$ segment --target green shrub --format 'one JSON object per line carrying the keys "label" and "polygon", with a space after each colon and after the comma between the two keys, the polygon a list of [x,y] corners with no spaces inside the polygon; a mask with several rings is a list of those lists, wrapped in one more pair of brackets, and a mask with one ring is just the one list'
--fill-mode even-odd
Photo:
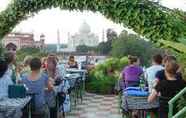
{"label": "green shrub", "polygon": [[46,56],[47,54],[40,51],[40,49],[36,48],[24,48],[19,50],[18,50],[16,54],[17,63],[18,62],[22,62],[24,60],[25,56],[29,56],[27,55],[35,57],[40,57],[38,58]]}
{"label": "green shrub", "polygon": [[125,66],[127,65],[128,61],[127,57],[124,57],[120,59],[118,58],[110,58],[106,60],[105,61],[103,64],[100,64],[95,67],[95,69],[91,70],[89,73],[89,80],[86,87],[87,91],[99,94],[113,94],[114,92],[115,85],[118,80],[120,73],[121,69]]}
{"label": "green shrub", "polygon": [[153,45],[150,41],[146,41],[146,40],[141,38],[137,35],[132,34],[128,34],[124,32],[122,32],[117,39],[112,42],[112,48],[111,52],[112,56],[117,57],[121,57],[131,55],[138,56],[142,65],[149,66],[151,63],[151,58],[154,54],[161,53],[164,51],[159,48],[156,48],[154,44]]}

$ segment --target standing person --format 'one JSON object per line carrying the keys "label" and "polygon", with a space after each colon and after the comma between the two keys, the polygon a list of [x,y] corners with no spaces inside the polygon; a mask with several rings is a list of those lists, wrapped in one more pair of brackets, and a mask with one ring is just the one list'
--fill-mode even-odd
{"label": "standing person", "polygon": [[[52,54],[50,54],[47,58],[46,63],[47,61],[47,65],[46,72],[49,78],[53,85],[58,82],[60,83],[61,78],[59,74],[59,72],[57,68],[57,60],[56,55]],[[56,100],[56,98],[55,100],[56,96],[55,91],[45,91],[47,103],[49,107],[50,113],[50,118],[56,118],[57,116]]]}
{"label": "standing person", "polygon": [[14,83],[16,83],[16,66],[15,68],[16,62],[16,57],[15,53],[11,52],[7,52],[6,54],[5,52],[5,59],[8,64],[8,71],[9,75]]}
{"label": "standing person", "polygon": [[41,62],[39,58],[33,58],[30,63],[31,73],[28,74],[23,76],[22,79],[22,83],[25,84],[28,89],[29,94],[30,93],[32,93],[36,96],[34,96],[35,108],[35,114],[39,115],[40,117],[41,118],[50,118],[49,116],[49,112],[48,107],[46,103],[45,96],[45,89],[47,88],[48,92],[49,91],[53,90],[53,87],[50,81],[49,80],[47,75],[41,72]]}
{"label": "standing person", "polygon": [[70,56],[68,62],[68,67],[71,68],[78,68],[78,64],[76,60],[75,62],[75,57],[74,56]]}
{"label": "standing person", "polygon": [[155,88],[150,95],[148,99],[149,102],[151,102],[156,99],[159,94],[160,96],[160,118],[168,118],[168,101],[172,98],[180,91],[185,87],[186,87],[186,84],[184,80],[180,79],[177,78],[177,71],[179,67],[175,60],[168,60],[170,61],[166,61],[165,66],[165,78],[164,78],[160,81],[159,81],[155,87]]}
{"label": "standing person", "polygon": [[0,99],[6,97],[8,97],[8,86],[13,84],[13,83],[8,73],[7,74],[8,68],[8,64],[5,59],[1,57],[0,60]]}
{"label": "standing person", "polygon": [[122,77],[124,81],[126,87],[130,87],[139,86],[140,82],[140,77],[142,73],[143,75],[143,69],[139,66],[139,62],[140,63],[138,58],[135,56],[130,56],[128,57],[129,63],[129,65],[124,68],[122,72]]}

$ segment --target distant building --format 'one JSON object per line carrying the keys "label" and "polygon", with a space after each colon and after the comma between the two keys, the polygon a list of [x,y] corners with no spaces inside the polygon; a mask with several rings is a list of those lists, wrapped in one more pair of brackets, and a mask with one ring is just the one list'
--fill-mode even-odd
{"label": "distant building", "polygon": [[40,41],[35,41],[34,39],[34,35],[31,33],[11,33],[7,35],[6,35],[4,39],[3,40],[3,44],[8,50],[10,49],[14,49],[12,50],[16,49],[18,50],[22,48],[32,47],[33,49],[33,47],[42,49],[46,47],[45,42],[45,35],[42,34],[40,37]]}
{"label": "distant building", "polygon": [[84,21],[80,27],[78,33],[77,33],[73,35],[69,35],[68,44],[68,48],[73,49],[74,49],[78,46],[80,45],[84,45],[92,47],[97,46],[99,43],[99,37],[93,33],[92,34],[90,26],[87,24],[87,22]]}

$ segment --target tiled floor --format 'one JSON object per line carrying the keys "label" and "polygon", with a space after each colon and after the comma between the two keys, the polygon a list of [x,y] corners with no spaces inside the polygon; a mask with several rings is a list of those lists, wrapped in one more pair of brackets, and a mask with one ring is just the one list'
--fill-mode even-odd
{"label": "tiled floor", "polygon": [[80,103],[75,107],[77,108],[73,109],[70,113],[68,113],[66,118],[122,118],[120,112],[119,114],[118,100],[117,96],[111,95],[101,96],[103,95],[98,95],[87,93],[84,95],[83,102],[84,103]]}

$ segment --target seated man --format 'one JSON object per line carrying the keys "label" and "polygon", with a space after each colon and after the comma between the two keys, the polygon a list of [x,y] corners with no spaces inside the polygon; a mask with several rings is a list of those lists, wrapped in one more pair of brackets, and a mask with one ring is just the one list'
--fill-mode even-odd
{"label": "seated man", "polygon": [[51,83],[48,78],[48,76],[40,71],[41,69],[41,62],[39,58],[33,58],[30,63],[30,65],[31,73],[23,76],[22,79],[23,84],[25,84],[28,89],[29,94],[30,93],[32,93],[36,96],[34,96],[35,114],[39,115],[40,117],[41,118],[49,118],[49,112],[47,104],[46,106],[45,93],[45,89],[52,90],[53,88]]}

